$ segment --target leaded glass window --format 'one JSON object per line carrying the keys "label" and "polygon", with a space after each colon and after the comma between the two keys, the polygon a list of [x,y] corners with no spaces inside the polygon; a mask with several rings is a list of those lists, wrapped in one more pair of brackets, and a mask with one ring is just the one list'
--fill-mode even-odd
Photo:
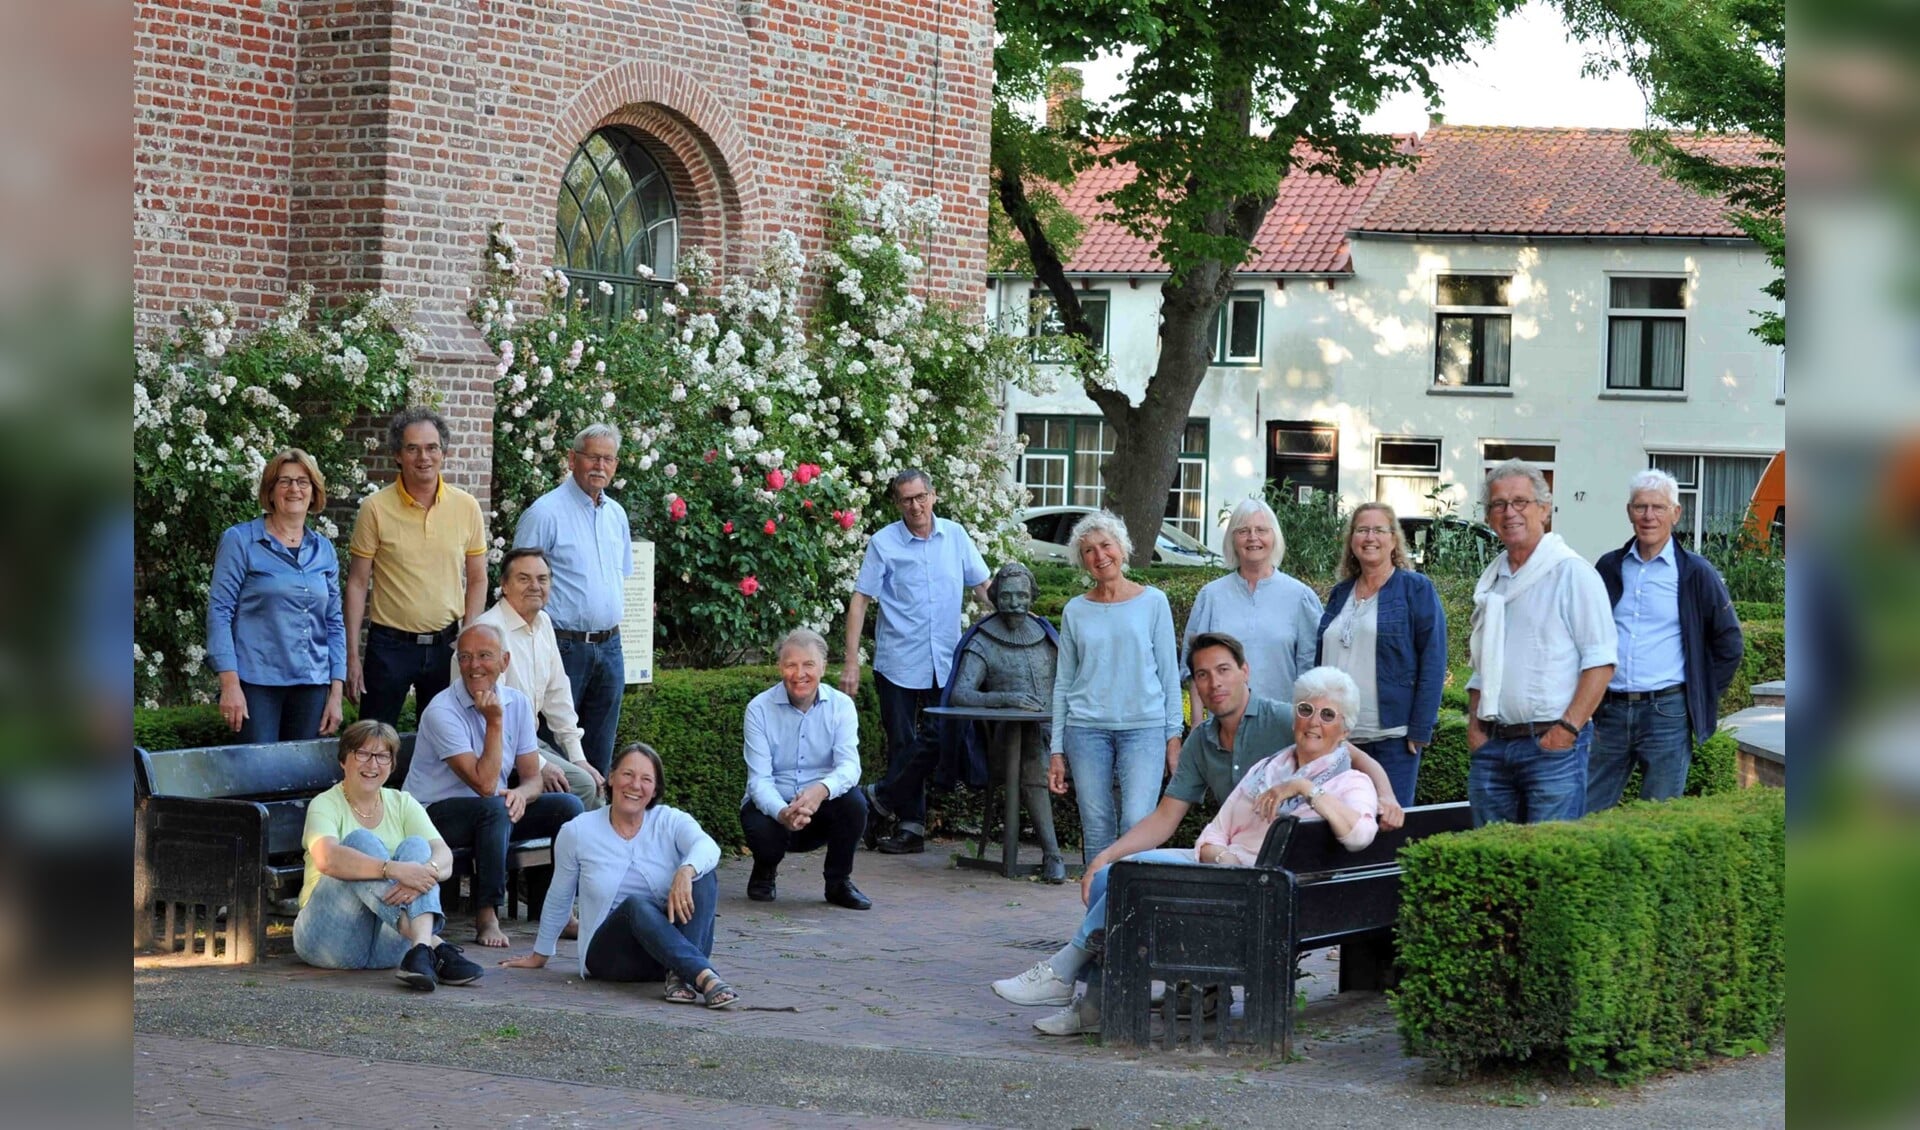
{"label": "leaded glass window", "polygon": [[576,151],[562,176],[556,218],[556,261],[595,308],[610,318],[624,316],[636,307],[653,305],[661,286],[671,282],[678,254],[677,205],[664,171],[638,141],[624,131],[610,128],[596,131]]}

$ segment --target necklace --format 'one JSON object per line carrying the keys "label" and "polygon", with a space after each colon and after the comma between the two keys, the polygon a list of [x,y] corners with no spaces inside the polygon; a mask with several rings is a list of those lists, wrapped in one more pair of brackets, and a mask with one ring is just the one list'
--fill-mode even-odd
{"label": "necklace", "polygon": [[357,817],[363,821],[376,821],[383,812],[383,800],[377,793],[373,800],[372,812],[364,812],[348,798],[349,807]]}

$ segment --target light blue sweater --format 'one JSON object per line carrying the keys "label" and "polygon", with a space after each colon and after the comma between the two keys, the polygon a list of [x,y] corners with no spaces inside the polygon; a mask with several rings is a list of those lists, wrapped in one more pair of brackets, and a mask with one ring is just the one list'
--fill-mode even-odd
{"label": "light blue sweater", "polygon": [[585,958],[593,937],[620,899],[630,870],[639,872],[634,886],[644,890],[655,906],[663,906],[675,873],[680,866],[692,866],[696,879],[715,869],[721,856],[718,845],[689,814],[660,803],[647,810],[639,831],[631,841],[622,837],[611,825],[611,806],[579,815],[563,826],[553,840],[554,870],[533,951],[552,958],[577,896],[581,919],[578,948],[581,976],[586,977]]}
{"label": "light blue sweater", "polygon": [[1148,586],[1136,597],[1117,603],[1098,603],[1083,595],[1069,601],[1063,613],[1053,701],[1052,752],[1064,753],[1064,731],[1068,724],[1106,730],[1163,729],[1167,738],[1179,737],[1183,729],[1179,669],[1170,605],[1161,590]]}

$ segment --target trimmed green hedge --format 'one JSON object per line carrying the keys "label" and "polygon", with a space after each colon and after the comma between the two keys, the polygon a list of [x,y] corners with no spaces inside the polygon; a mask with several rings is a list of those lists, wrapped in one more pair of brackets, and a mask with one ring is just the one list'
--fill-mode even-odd
{"label": "trimmed green hedge", "polygon": [[1524,826],[1500,825],[1421,841],[1403,849],[1403,899],[1398,935],[1404,978],[1391,997],[1405,1049],[1456,1077],[1497,1062],[1526,1062],[1619,1080],[1765,1047],[1780,1029],[1785,1017],[1785,793],[1758,788],[1661,804],[1633,804],[1576,822]]}
{"label": "trimmed green hedge", "polygon": [[1784,603],[1761,601],[1734,601],[1733,606],[1736,615],[1744,624],[1751,621],[1783,621],[1785,617],[1785,607]]}

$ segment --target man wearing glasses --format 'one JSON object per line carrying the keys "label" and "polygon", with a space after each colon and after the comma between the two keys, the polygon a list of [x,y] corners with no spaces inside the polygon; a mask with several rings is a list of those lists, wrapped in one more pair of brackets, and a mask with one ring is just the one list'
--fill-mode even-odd
{"label": "man wearing glasses", "polygon": [[1633,764],[1642,766],[1640,799],[1670,799],[1684,792],[1694,741],[1708,738],[1718,729],[1717,703],[1739,668],[1744,649],[1743,635],[1724,581],[1709,561],[1677,544],[1672,532],[1682,513],[1676,479],[1661,470],[1649,469],[1633,477],[1627,510],[1635,538],[1601,558],[1596,566],[1610,597],[1619,640],[1619,662],[1595,718],[1595,735],[1587,788],[1587,812],[1616,806]]}
{"label": "man wearing glasses", "polygon": [[1585,813],[1592,717],[1613,675],[1616,658],[1616,631],[1607,591],[1597,571],[1547,528],[1552,497],[1542,471],[1526,461],[1510,460],[1493,467],[1485,482],[1485,514],[1506,548],[1482,573],[1475,587],[1471,645],[1474,673],[1468,683],[1469,798],[1476,827],[1491,822],[1528,823],[1577,819]]}
{"label": "man wearing glasses", "polygon": [[[347,645],[346,694],[360,704],[360,716],[397,725],[409,688],[421,710],[448,686],[451,672],[446,658],[462,620],[470,622],[484,609],[487,592],[487,529],[479,504],[471,494],[446,483],[441,474],[450,437],[444,418],[429,409],[414,406],[397,414],[388,426],[389,448],[400,469],[397,481],[362,500],[350,541],[350,563],[344,590],[344,625]],[[359,630],[368,617],[364,659]]]}
{"label": "man wearing glasses", "polygon": [[[551,836],[583,809],[580,800],[567,791],[544,792],[532,706],[527,698],[500,679],[512,660],[503,632],[491,623],[475,623],[459,635],[456,656],[460,677],[421,711],[415,751],[403,789],[419,801],[450,847],[473,849],[476,941],[483,946],[506,947],[509,940],[499,925],[498,908],[506,892],[506,860],[510,842]],[[514,773],[519,784],[508,787]]]}
{"label": "man wearing glasses", "polygon": [[[871,537],[847,610],[844,663],[840,683],[841,692],[856,698],[860,681],[860,642],[869,603],[878,604],[873,666],[888,749],[888,770],[882,781],[866,788],[870,812],[866,835],[867,845],[889,855],[924,851],[925,781],[939,759],[937,731],[921,711],[938,704],[960,636],[963,595],[971,589],[981,607],[992,607],[985,587],[989,574],[982,556],[962,526],[934,514],[936,496],[928,474],[909,468],[892,477],[887,491],[902,517]],[[897,831],[881,840],[879,824],[897,823]]]}
{"label": "man wearing glasses", "polygon": [[519,521],[514,538],[515,548],[541,548],[552,567],[552,593],[546,605],[570,687],[585,759],[602,779],[610,769],[626,680],[620,631],[626,577],[632,573],[632,537],[627,515],[620,503],[605,494],[617,468],[620,434],[612,425],[597,422],[579,431],[568,454],[570,477],[530,505]]}

